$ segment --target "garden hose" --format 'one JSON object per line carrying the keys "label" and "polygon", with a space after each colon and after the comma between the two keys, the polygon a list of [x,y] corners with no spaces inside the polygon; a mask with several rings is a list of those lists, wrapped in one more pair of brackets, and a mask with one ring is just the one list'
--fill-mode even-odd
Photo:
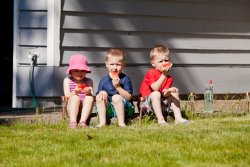
{"label": "garden hose", "polygon": [[36,95],[34,84],[34,66],[35,66],[37,62],[37,57],[39,56],[35,55],[32,55],[32,61],[30,65],[29,76],[29,80],[30,88],[32,96],[33,106],[35,110],[37,108],[36,97],[35,99]]}

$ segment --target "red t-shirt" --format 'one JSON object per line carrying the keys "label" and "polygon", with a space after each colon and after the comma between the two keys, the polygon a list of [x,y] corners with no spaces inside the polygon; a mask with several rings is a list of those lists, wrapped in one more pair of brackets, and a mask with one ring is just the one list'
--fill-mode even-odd
{"label": "red t-shirt", "polygon": [[[153,90],[152,91],[151,84],[153,83],[159,79],[162,73],[162,72],[159,71],[155,69],[151,69],[145,74],[147,75],[145,75],[140,88],[140,93],[142,97],[149,96]],[[167,89],[171,87],[173,82],[173,77],[169,75],[168,74],[162,85],[159,91],[161,92],[165,89]]]}

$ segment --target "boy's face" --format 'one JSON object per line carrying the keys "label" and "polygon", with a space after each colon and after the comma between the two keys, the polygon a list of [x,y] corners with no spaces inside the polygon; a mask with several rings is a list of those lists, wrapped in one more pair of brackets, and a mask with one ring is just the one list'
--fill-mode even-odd
{"label": "boy's face", "polygon": [[170,60],[170,58],[167,54],[165,55],[156,56],[152,61],[151,59],[151,65],[156,69],[162,72],[165,68],[164,69],[163,64],[165,64],[169,62]]}
{"label": "boy's face", "polygon": [[109,61],[106,61],[106,66],[108,70],[109,73],[113,72],[117,72],[119,74],[121,73],[125,65],[124,62],[122,62],[121,58],[117,57],[111,57],[107,60]]}

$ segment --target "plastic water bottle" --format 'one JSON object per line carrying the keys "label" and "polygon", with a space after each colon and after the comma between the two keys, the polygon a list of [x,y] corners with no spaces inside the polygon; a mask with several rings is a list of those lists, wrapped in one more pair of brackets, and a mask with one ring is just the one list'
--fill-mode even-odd
{"label": "plastic water bottle", "polygon": [[205,88],[204,97],[204,112],[206,112],[210,113],[214,112],[213,101],[213,84],[211,79],[209,82],[209,86],[208,84]]}

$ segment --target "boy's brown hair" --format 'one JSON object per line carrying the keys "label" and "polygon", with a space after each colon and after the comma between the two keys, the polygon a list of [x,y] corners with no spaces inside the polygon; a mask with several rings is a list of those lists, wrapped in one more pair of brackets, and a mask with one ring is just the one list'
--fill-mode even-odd
{"label": "boy's brown hair", "polygon": [[169,55],[169,49],[163,45],[159,44],[160,45],[156,45],[151,49],[150,54],[150,59],[153,60],[155,60],[153,59],[157,56],[165,55]]}
{"label": "boy's brown hair", "polygon": [[107,53],[105,61],[107,62],[108,61],[110,57],[119,57],[123,63],[124,61],[125,63],[125,59],[126,55],[124,50],[120,48],[110,48]]}

